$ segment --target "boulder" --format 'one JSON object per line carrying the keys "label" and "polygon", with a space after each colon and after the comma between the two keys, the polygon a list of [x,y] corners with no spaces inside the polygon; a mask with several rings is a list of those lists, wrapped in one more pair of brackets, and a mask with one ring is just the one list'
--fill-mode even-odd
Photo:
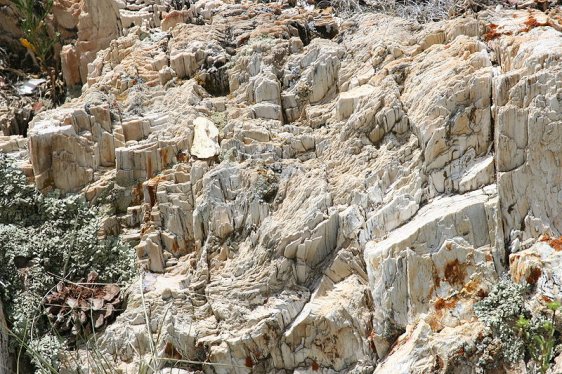
{"label": "boulder", "polygon": [[220,151],[220,147],[218,143],[218,137],[219,133],[217,128],[213,122],[203,117],[197,117],[194,122],[194,133],[193,144],[191,148],[191,155],[192,155],[200,159],[207,159],[212,158],[218,155]]}

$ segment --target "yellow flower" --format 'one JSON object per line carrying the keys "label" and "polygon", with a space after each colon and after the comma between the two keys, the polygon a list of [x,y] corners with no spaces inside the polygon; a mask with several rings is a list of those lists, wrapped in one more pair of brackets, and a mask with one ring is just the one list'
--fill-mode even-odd
{"label": "yellow flower", "polygon": [[30,50],[35,53],[36,51],[34,46],[25,38],[20,38],[19,40],[22,45],[26,48]]}

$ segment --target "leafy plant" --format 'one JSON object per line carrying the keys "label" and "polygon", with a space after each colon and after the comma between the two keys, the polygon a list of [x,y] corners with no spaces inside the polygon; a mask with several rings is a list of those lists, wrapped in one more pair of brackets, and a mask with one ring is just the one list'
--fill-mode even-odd
{"label": "leafy plant", "polygon": [[[45,295],[56,288],[57,283],[61,280],[77,282],[91,271],[99,273],[100,282],[124,282],[135,276],[135,263],[133,250],[114,237],[102,239],[98,236],[100,211],[96,208],[90,208],[81,196],[73,196],[62,198],[55,196],[45,196],[37,192],[34,187],[27,184],[26,178],[7,156],[0,154],[0,282],[6,287],[0,287],[0,296],[6,309],[7,318],[11,328],[12,342],[27,351],[29,357],[39,364],[46,360],[40,360],[27,348],[32,347],[34,352],[45,352],[50,350],[44,345],[48,342],[50,347],[56,339],[44,336],[57,334],[44,312],[43,302]],[[56,352],[51,350],[48,360],[56,356]]]}
{"label": "leafy plant", "polygon": [[541,315],[534,315],[525,306],[524,299],[525,287],[515,283],[508,278],[504,278],[494,287],[488,296],[474,306],[476,315],[491,331],[491,335],[488,339],[489,343],[499,343],[504,360],[509,363],[514,363],[527,358],[531,359],[540,373],[545,374],[548,370],[553,357],[553,353],[556,342],[554,318],[557,310],[562,306],[556,301],[547,304],[547,308],[552,311],[552,317],[548,319]]}
{"label": "leafy plant", "polygon": [[48,60],[53,56],[53,49],[56,43],[56,39],[52,38],[49,34],[47,24],[47,18],[51,11],[54,0],[11,0],[20,16],[21,27],[24,37],[20,39],[21,44],[30,52],[33,57],[37,59],[35,63],[47,72],[48,69]]}
{"label": "leafy plant", "polygon": [[561,306],[560,302],[555,301],[547,304],[548,309],[552,310],[552,315],[551,320],[544,320],[544,318],[536,318],[529,319],[522,315],[518,319],[517,325],[523,335],[526,345],[527,351],[541,374],[546,374],[550,366],[553,356],[553,352],[556,341],[555,336],[555,329],[554,320],[556,312]]}
{"label": "leafy plant", "polygon": [[11,0],[20,18],[20,26],[23,36],[19,41],[26,49],[32,58],[35,65],[39,67],[43,73],[47,74],[50,80],[51,95],[53,102],[58,102],[57,87],[57,78],[58,72],[56,67],[54,50],[59,38],[60,34],[56,33],[53,35],[49,33],[48,22],[48,17],[51,12],[54,0]]}
{"label": "leafy plant", "polygon": [[518,337],[517,322],[519,317],[524,311],[524,287],[518,284],[514,283],[508,278],[504,278],[495,286],[487,297],[473,306],[478,317],[487,327],[491,329],[492,335],[501,342],[504,359],[508,362],[516,362],[523,359],[525,350],[524,342]]}

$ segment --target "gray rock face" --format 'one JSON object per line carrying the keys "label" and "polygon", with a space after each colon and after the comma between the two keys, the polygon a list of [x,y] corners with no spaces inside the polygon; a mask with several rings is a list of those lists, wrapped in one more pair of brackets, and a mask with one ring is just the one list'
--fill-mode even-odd
{"label": "gray rock face", "polygon": [[[497,77],[494,92],[496,99],[495,117],[496,121],[495,147],[497,151],[496,162],[498,177],[499,194],[502,200],[502,215],[506,236],[515,234],[525,240],[547,232],[555,236],[562,235],[562,214],[558,208],[562,198],[560,186],[562,175],[559,165],[562,157],[560,100],[559,95],[562,86],[560,65],[550,61],[562,55],[562,48],[560,44],[560,32],[547,28],[543,30],[534,29],[527,33],[512,38],[520,46],[517,51],[505,45],[507,40],[498,41],[495,47],[501,59],[507,61],[504,73]],[[540,36],[540,43],[535,39]]]}
{"label": "gray rock face", "polygon": [[[126,310],[98,338],[99,350],[124,373],[135,373],[147,362],[164,374],[169,356],[197,362],[205,373],[349,372],[354,373],[477,373],[481,325],[472,308],[505,272],[523,284],[541,263],[550,266],[539,276],[537,293],[552,295],[559,293],[558,257],[552,243],[536,242],[544,233],[553,238],[562,235],[562,173],[561,35],[555,19],[537,11],[497,11],[420,26],[395,17],[365,13],[341,21],[326,11],[286,7],[276,4],[240,4],[218,1],[199,1],[188,10],[172,12],[163,2],[119,1],[119,15],[132,23],[91,61],[82,97],[34,119],[29,132],[29,154],[37,188],[83,193],[93,203],[112,185],[122,193],[113,222],[124,239],[134,244],[143,275],[131,289]],[[148,5],[161,6],[162,24],[155,22]],[[526,29],[530,13],[544,26]],[[492,22],[499,36],[490,40],[484,35]],[[95,370],[84,349],[82,367]],[[7,137],[6,150],[18,142]]]}

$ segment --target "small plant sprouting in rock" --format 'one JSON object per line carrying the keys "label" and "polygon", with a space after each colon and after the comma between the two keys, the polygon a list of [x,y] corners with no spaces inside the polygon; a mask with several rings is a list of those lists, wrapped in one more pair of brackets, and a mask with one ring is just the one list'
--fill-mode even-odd
{"label": "small plant sprouting in rock", "polygon": [[501,341],[504,359],[508,362],[516,362],[523,359],[525,350],[524,344],[519,337],[516,325],[519,317],[524,312],[524,287],[506,278],[501,280],[493,289],[487,297],[475,305],[475,312],[478,317],[491,331],[493,336]]}
{"label": "small plant sprouting in rock", "polygon": [[552,315],[551,320],[546,320],[542,317],[534,317],[529,319],[522,315],[518,318],[517,326],[520,330],[524,338],[526,349],[541,374],[546,374],[550,366],[550,363],[553,357],[553,352],[556,341],[555,336],[555,328],[554,319],[556,312],[561,306],[560,302],[554,301],[547,304],[547,308],[552,311]]}
{"label": "small plant sprouting in rock", "polygon": [[23,36],[20,40],[21,45],[26,48],[35,65],[40,68],[42,73],[46,74],[50,80],[52,101],[58,101],[57,90],[57,77],[58,73],[55,61],[55,47],[61,34],[49,30],[48,20],[52,9],[54,0],[11,0],[17,12],[20,19],[20,26]]}
{"label": "small plant sprouting in rock", "polygon": [[545,374],[549,369],[556,343],[554,318],[557,310],[562,306],[558,301],[547,303],[547,308],[552,311],[551,319],[547,319],[542,315],[534,315],[526,308],[524,299],[525,287],[513,282],[508,278],[504,278],[496,285],[487,297],[475,305],[475,312],[478,317],[491,331],[490,342],[498,342],[501,346],[501,353],[505,362],[514,363],[530,358],[533,362],[538,373]]}
{"label": "small plant sprouting in rock", "polygon": [[12,0],[20,18],[22,32],[24,37],[20,39],[21,44],[29,51],[36,64],[44,70],[48,70],[48,62],[53,54],[53,49],[56,43],[56,39],[52,38],[49,34],[47,24],[47,18],[51,11],[53,4],[53,0],[45,0],[41,1],[33,0]]}

